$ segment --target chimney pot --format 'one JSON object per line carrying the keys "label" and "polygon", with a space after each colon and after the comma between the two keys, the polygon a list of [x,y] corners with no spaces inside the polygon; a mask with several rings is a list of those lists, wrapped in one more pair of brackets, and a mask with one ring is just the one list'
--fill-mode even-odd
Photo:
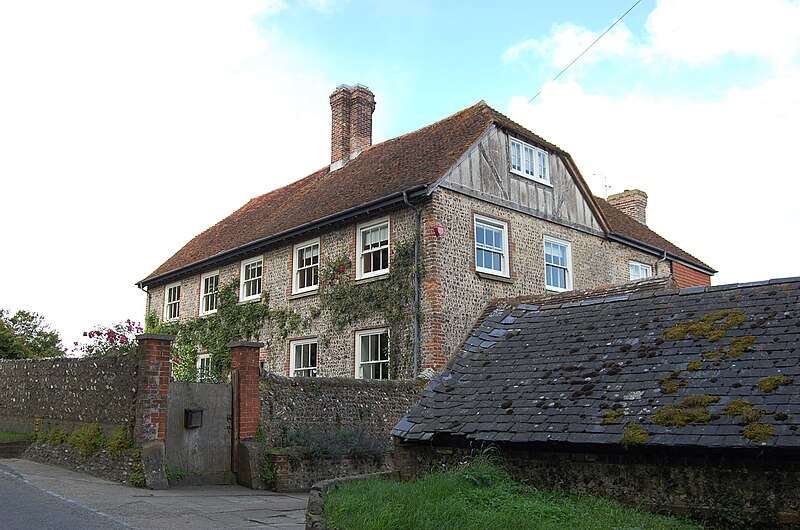
{"label": "chimney pot", "polygon": [[609,196],[607,200],[610,204],[641,224],[646,225],[646,218],[647,194],[641,190],[635,189],[633,190],[626,190],[620,193]]}

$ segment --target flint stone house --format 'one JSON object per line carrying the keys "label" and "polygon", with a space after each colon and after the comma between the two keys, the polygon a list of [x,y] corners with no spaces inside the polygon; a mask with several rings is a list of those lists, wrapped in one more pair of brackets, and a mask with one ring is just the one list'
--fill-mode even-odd
{"label": "flint stone house", "polygon": [[675,289],[668,279],[656,278],[598,291],[492,302],[451,362],[424,388],[422,398],[391,431],[398,439],[395,466],[404,473],[413,476],[491,444],[499,448],[504,462],[518,477],[535,486],[608,496],[656,510],[707,516],[726,529],[751,518],[771,528],[780,523],[799,524],[800,474],[800,278],[724,286]]}
{"label": "flint stone house", "polygon": [[[258,197],[190,241],[137,285],[147,290],[147,309],[170,321],[215,312],[219,286],[236,280],[240,302],[267,300],[271,307],[289,308],[304,319],[306,326],[284,338],[265,328],[262,338],[268,345],[261,352],[263,368],[284,375],[396,378],[443,367],[490,299],[532,293],[558,292],[627,282],[633,278],[671,275],[683,286],[709,284],[713,269],[650,230],[645,223],[646,194],[636,190],[610,197],[608,202],[592,195],[570,155],[481,102],[420,130],[371,146],[375,97],[366,87],[342,85],[330,97],[332,111],[331,164],[298,181]],[[340,276],[358,286],[389,279],[400,246],[414,247],[413,258],[424,272],[407,276],[415,296],[397,303],[411,318],[391,323],[377,310],[345,324],[334,325],[319,296]]]}

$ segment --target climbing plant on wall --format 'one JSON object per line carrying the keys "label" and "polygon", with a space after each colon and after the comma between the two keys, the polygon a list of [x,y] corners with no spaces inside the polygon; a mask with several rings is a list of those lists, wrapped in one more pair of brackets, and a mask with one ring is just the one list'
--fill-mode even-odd
{"label": "climbing plant on wall", "polygon": [[[411,333],[415,313],[414,308],[414,271],[415,267],[414,236],[395,244],[390,253],[390,271],[385,278],[370,280],[355,280],[351,277],[353,265],[349,257],[342,255],[327,261],[322,269],[322,288],[320,292],[320,309],[328,312],[331,328],[335,331],[341,331],[370,316],[380,315],[390,330],[390,370],[392,374],[408,374],[411,361]],[[421,278],[423,272],[420,267],[418,272]]]}
{"label": "climbing plant on wall", "polygon": [[172,322],[161,322],[155,313],[148,313],[146,320],[146,331],[152,333],[166,333],[176,335],[174,344],[173,375],[178,380],[194,380],[196,375],[195,363],[198,352],[208,352],[211,356],[211,370],[218,377],[225,375],[230,368],[230,354],[228,343],[245,340],[260,340],[262,330],[266,327],[270,328],[271,335],[282,338],[307,327],[317,312],[313,311],[305,318],[289,307],[271,308],[265,293],[259,301],[250,303],[239,303],[236,291],[239,279],[235,279],[219,288],[217,311],[211,315]]}

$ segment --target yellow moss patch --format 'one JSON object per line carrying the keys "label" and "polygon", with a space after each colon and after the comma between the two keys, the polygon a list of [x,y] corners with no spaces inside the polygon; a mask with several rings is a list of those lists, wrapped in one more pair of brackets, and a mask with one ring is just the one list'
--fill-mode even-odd
{"label": "yellow moss patch", "polygon": [[780,386],[791,384],[791,380],[785,376],[780,375],[778,376],[769,376],[760,380],[756,385],[765,393],[770,393],[776,390]]}
{"label": "yellow moss patch", "polygon": [[680,427],[684,427],[690,424],[701,424],[708,423],[711,419],[711,414],[707,407],[719,401],[719,396],[689,395],[681,401],[662,407],[653,414],[653,421],[662,426]]}
{"label": "yellow moss patch", "polygon": [[750,423],[743,428],[742,437],[757,442],[763,441],[773,436],[774,436],[774,430],[772,424],[762,423]]}
{"label": "yellow moss patch", "polygon": [[746,319],[745,315],[739,310],[729,309],[706,315],[693,321],[677,324],[664,332],[663,337],[669,340],[683,340],[690,336],[697,338],[705,338],[714,343],[724,337],[728,329],[739,325]]}
{"label": "yellow moss patch", "polygon": [[624,409],[619,408],[617,409],[610,410],[605,413],[603,418],[602,423],[606,425],[616,424],[624,415]]}
{"label": "yellow moss patch", "polygon": [[675,393],[681,387],[686,385],[687,383],[685,380],[679,379],[680,370],[677,370],[672,374],[661,379],[659,383],[659,387],[663,394],[668,394]]}
{"label": "yellow moss patch", "polygon": [[703,368],[703,362],[699,360],[695,360],[688,363],[687,368],[687,370],[692,371],[697,371]]}
{"label": "yellow moss patch", "polygon": [[650,435],[642,429],[640,425],[636,424],[626,424],[623,430],[623,435],[620,443],[625,446],[636,445],[643,444]]}
{"label": "yellow moss patch", "polygon": [[733,401],[732,401],[725,406],[723,410],[727,416],[732,417],[740,416],[748,411],[753,408],[751,403],[744,399],[738,399]]}
{"label": "yellow moss patch", "polygon": [[733,418],[738,418],[740,424],[748,424],[756,422],[765,414],[764,410],[753,407],[746,399],[738,399],[731,402],[723,408],[726,415]]}
{"label": "yellow moss patch", "polygon": [[753,345],[756,340],[756,336],[744,336],[732,339],[731,343],[730,348],[726,354],[730,358],[738,358]]}

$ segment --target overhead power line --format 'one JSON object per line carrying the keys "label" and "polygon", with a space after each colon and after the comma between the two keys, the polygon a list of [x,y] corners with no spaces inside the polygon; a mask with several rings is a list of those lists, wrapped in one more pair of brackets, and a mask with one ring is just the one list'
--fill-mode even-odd
{"label": "overhead power line", "polygon": [[[585,49],[571,62],[554,77],[551,81],[555,81],[597,43],[631,11],[643,0],[637,0],[634,4],[601,34]],[[540,89],[533,97],[528,100],[528,104],[540,95],[542,90]]]}

